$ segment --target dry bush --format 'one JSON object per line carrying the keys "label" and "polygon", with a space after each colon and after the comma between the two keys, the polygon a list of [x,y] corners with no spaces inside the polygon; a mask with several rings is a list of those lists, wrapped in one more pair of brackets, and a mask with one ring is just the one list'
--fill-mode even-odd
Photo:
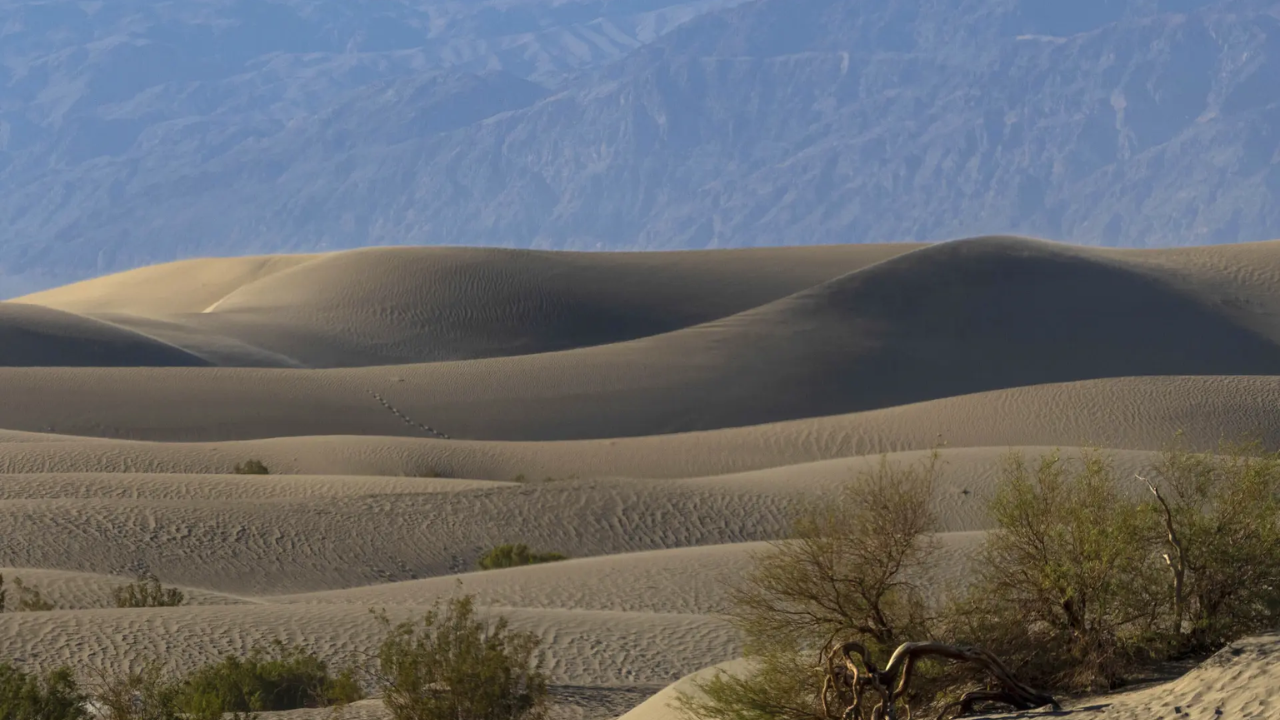
{"label": "dry bush", "polygon": [[477,617],[472,597],[464,596],[428,613],[420,623],[406,622],[393,626],[382,616],[390,632],[379,649],[376,677],[386,706],[395,720],[542,720],[546,715],[548,694],[545,678],[539,669],[536,653],[539,642],[534,634],[510,631],[504,617],[491,622]]}
{"label": "dry bush", "polygon": [[[932,506],[940,459],[936,453],[916,465],[900,466],[885,460],[844,489],[837,503],[808,506],[794,518],[792,537],[756,557],[753,570],[732,590],[728,618],[744,635],[744,654],[751,662],[751,669],[741,676],[719,673],[697,686],[703,696],[683,695],[677,701],[686,714],[717,720],[824,719],[832,716],[822,700],[827,655],[846,640],[857,640],[882,667],[898,642],[930,636],[934,622],[921,585],[926,579],[939,546],[933,536],[938,524]],[[942,667],[926,663],[919,669],[917,691],[902,700],[930,702],[937,691]],[[870,717],[870,707],[857,717]]]}
{"label": "dry bush", "polygon": [[112,592],[112,596],[115,606],[121,608],[173,607],[182,605],[185,599],[184,593],[176,588],[164,588],[156,577],[148,575],[143,575],[134,582],[127,585],[114,588]]}

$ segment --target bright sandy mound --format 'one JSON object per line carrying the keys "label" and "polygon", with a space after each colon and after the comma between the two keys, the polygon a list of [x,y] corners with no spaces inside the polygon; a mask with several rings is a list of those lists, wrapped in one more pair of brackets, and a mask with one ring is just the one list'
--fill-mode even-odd
{"label": "bright sandy mound", "polygon": [[[370,608],[410,618],[462,589],[542,638],[560,712],[565,718],[613,718],[638,705],[631,720],[667,720],[670,691],[640,703],[690,673],[739,657],[738,639],[717,614],[733,583],[805,503],[829,502],[880,459],[914,463],[945,442],[936,504],[953,581],[990,524],[983,510],[1005,453],[1101,446],[1125,476],[1147,467],[1179,430],[1195,448],[1249,435],[1280,448],[1280,243],[1159,251],[1101,251],[995,236],[934,246],[855,246],[641,254],[584,254],[438,248],[377,249],[321,255],[197,260],[135,270],[1,304],[0,430],[0,573],[38,587],[59,610],[0,615],[0,659],[113,669],[158,657],[185,666],[281,637],[338,660],[372,649],[380,634]],[[1166,687],[1111,698],[1102,718],[1174,717],[1166,696],[1204,717],[1219,705],[1233,717],[1262,717],[1275,706],[1274,638],[1262,638]],[[109,607],[110,590],[144,570],[185,590],[191,606],[123,611]],[[570,554],[567,562],[483,573],[472,572],[484,550],[507,541]],[[252,458],[266,463],[272,475],[235,475],[232,468]],[[351,709],[348,718],[383,718],[374,701]]]}

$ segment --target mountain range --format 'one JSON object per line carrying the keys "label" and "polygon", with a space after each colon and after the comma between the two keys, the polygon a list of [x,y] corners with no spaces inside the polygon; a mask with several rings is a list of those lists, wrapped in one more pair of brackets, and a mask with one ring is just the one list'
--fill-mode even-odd
{"label": "mountain range", "polygon": [[1280,3],[1273,0],[753,0],[384,0],[356,3],[293,0],[79,1],[0,0],[0,296],[152,263],[195,256],[334,250],[371,245],[451,244],[552,249],[663,249],[944,239],[1010,231],[1092,245],[1144,248],[1280,238]]}

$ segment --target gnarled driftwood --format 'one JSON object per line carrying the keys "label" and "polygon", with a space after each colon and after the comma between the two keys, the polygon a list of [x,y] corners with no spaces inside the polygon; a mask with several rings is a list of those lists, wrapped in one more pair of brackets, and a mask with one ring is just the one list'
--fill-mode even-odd
{"label": "gnarled driftwood", "polygon": [[[825,654],[827,674],[823,684],[822,705],[825,715],[832,720],[858,720],[864,695],[870,692],[878,698],[878,704],[872,709],[871,720],[897,720],[899,703],[909,687],[913,669],[919,659],[932,656],[974,665],[988,672],[995,687],[968,692],[958,700],[945,706],[938,716],[939,720],[955,710],[960,716],[973,712],[979,703],[1000,703],[1016,710],[1028,710],[1046,706],[1058,707],[1054,697],[1038,691],[1017,680],[998,658],[983,649],[932,642],[910,642],[900,645],[892,655],[885,668],[880,670],[867,649],[860,643],[850,641],[833,647]],[[832,713],[831,700],[843,701],[845,706],[838,716]],[[906,717],[910,718],[909,706]]]}

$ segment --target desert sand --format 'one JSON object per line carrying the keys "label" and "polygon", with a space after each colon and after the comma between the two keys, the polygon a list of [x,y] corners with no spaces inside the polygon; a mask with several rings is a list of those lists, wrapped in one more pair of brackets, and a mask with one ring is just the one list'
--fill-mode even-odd
{"label": "desert sand", "polygon": [[[739,638],[720,617],[727,588],[771,542],[783,538],[796,508],[835,497],[881,459],[914,463],[939,446],[944,464],[936,502],[953,575],[990,525],[982,509],[1005,453],[1099,448],[1126,472],[1146,468],[1179,431],[1196,448],[1247,435],[1280,448],[1280,242],[1177,250],[1101,251],[1023,238],[987,237],[934,245],[865,245],[637,254],[418,248],[373,249],[318,255],[193,260],[130,271],[0,303],[0,573],[38,588],[57,610],[0,614],[0,657],[38,668],[64,664],[109,671],[159,658],[183,668],[279,637],[340,661],[374,649],[380,630],[370,608],[406,619],[461,591],[541,637],[559,714],[565,717],[676,720],[668,701],[690,674],[736,661]],[[1171,684],[1086,703],[1079,717],[1127,718],[1272,717],[1280,710],[1279,637],[1254,638]],[[121,610],[110,607],[109,591],[145,570],[188,593],[183,608]],[[509,541],[570,555],[568,562],[476,572],[482,551]],[[383,718],[377,700],[347,708],[345,718]],[[236,475],[232,468],[251,458],[267,464],[270,475]],[[325,713],[298,711],[271,717],[320,718]]]}

